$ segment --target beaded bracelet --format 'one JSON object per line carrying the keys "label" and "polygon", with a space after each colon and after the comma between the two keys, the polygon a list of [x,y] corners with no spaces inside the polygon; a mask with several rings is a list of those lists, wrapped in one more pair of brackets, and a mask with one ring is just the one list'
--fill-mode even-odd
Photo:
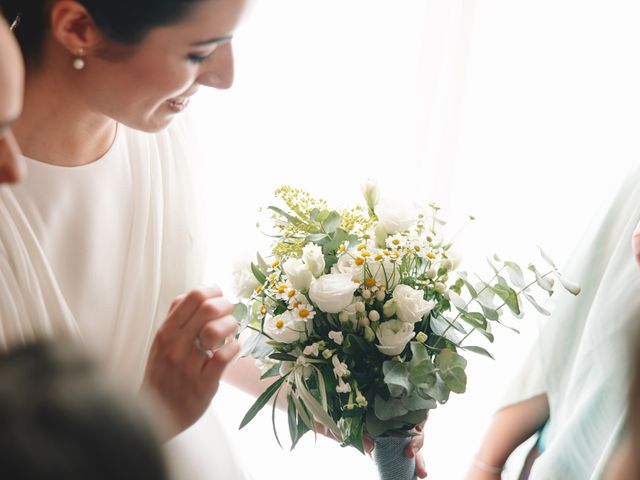
{"label": "beaded bracelet", "polygon": [[494,474],[498,474],[502,473],[503,469],[503,468],[493,466],[485,463],[474,457],[473,462],[473,466],[482,471],[488,473]]}

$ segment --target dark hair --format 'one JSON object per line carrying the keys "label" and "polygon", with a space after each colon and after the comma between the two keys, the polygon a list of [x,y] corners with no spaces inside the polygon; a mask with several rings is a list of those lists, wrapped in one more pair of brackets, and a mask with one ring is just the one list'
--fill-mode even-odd
{"label": "dark hair", "polygon": [[[74,0],[84,6],[91,15],[98,27],[109,40],[128,45],[134,45],[142,41],[153,28],[177,23],[187,16],[192,6],[202,0]],[[41,53],[45,33],[49,27],[49,14],[51,6],[57,0],[0,0],[0,7],[10,24],[19,19],[14,30],[25,57],[30,62],[37,61]]]}
{"label": "dark hair", "polygon": [[36,344],[0,356],[0,471],[3,477],[19,480],[105,480],[110,479],[133,480],[164,480],[168,479],[159,442],[144,413],[135,402],[115,393],[91,362],[71,344]]}

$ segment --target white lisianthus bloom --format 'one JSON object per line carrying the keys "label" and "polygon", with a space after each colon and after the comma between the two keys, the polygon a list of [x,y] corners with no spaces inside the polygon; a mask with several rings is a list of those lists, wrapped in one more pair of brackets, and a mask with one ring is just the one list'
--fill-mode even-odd
{"label": "white lisianthus bloom", "polygon": [[396,304],[396,315],[401,321],[413,324],[420,321],[424,315],[431,311],[435,306],[435,302],[425,300],[423,291],[414,289],[407,285],[398,285],[393,292],[393,298]]}
{"label": "white lisianthus bloom", "polygon": [[390,320],[380,324],[376,334],[380,345],[376,345],[380,352],[389,356],[395,356],[400,354],[404,349],[408,343],[415,335],[412,324],[398,320]]}
{"label": "white lisianthus bloom", "polygon": [[311,345],[306,346],[303,351],[303,354],[309,356],[315,356],[315,357],[319,356],[320,351],[319,350],[319,344],[320,343],[316,342]]}
{"label": "white lisianthus bloom", "polygon": [[327,313],[339,313],[353,302],[353,296],[359,285],[353,281],[350,274],[327,274],[315,280],[310,287],[309,295],[312,301],[323,311]]}
{"label": "white lisianthus bloom", "polygon": [[275,341],[283,343],[292,343],[301,340],[301,335],[305,333],[305,327],[304,322],[296,322],[291,311],[287,311],[280,315],[269,318],[266,323],[265,326],[266,333]]}
{"label": "white lisianthus bloom", "polygon": [[344,338],[343,333],[338,331],[330,331],[328,334],[329,338],[339,345],[342,345]]}
{"label": "white lisianthus bloom", "polygon": [[355,249],[351,249],[345,254],[339,257],[338,261],[332,268],[332,273],[346,274],[350,274],[353,280],[362,283],[364,280],[364,263],[360,265],[356,265],[356,259],[358,256],[358,251]]}
{"label": "white lisianthus bloom", "polygon": [[361,185],[361,189],[367,205],[370,210],[374,211],[378,203],[380,198],[380,194],[377,182],[369,178],[366,182]]}
{"label": "white lisianthus bloom", "polygon": [[293,287],[299,291],[308,291],[309,288],[313,279],[313,274],[305,263],[305,262],[300,259],[288,259],[283,265],[283,269]]}
{"label": "white lisianthus bloom", "polygon": [[308,243],[303,249],[302,255],[302,259],[315,278],[319,277],[323,274],[325,267],[325,260],[322,251],[321,247],[312,243]]}
{"label": "white lisianthus bloom", "polygon": [[256,288],[260,285],[251,270],[250,262],[246,261],[236,263],[232,275],[232,289],[237,298],[248,299],[254,294]]}
{"label": "white lisianthus bloom", "polygon": [[409,229],[416,220],[417,212],[414,206],[409,202],[401,202],[396,199],[387,199],[380,201],[375,212],[378,217],[380,225],[384,228],[385,232],[390,235],[404,231]]}

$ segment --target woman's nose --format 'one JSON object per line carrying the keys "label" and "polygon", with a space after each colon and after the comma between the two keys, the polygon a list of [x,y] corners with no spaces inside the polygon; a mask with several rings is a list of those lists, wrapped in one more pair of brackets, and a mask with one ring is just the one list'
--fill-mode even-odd
{"label": "woman's nose", "polygon": [[197,79],[197,82],[202,85],[219,89],[227,89],[232,86],[234,78],[234,61],[231,43],[227,43],[217,48],[210,60],[203,64],[202,70]]}

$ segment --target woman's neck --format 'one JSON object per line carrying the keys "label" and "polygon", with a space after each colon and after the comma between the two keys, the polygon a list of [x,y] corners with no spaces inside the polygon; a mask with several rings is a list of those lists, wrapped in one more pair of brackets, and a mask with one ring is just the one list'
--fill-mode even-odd
{"label": "woman's neck", "polygon": [[114,140],[117,127],[116,121],[91,109],[80,94],[74,88],[73,82],[61,75],[46,72],[47,68],[27,75],[24,104],[21,118],[14,127],[14,132],[22,150],[27,157],[49,164],[70,167],[86,165],[99,159],[108,151]]}

